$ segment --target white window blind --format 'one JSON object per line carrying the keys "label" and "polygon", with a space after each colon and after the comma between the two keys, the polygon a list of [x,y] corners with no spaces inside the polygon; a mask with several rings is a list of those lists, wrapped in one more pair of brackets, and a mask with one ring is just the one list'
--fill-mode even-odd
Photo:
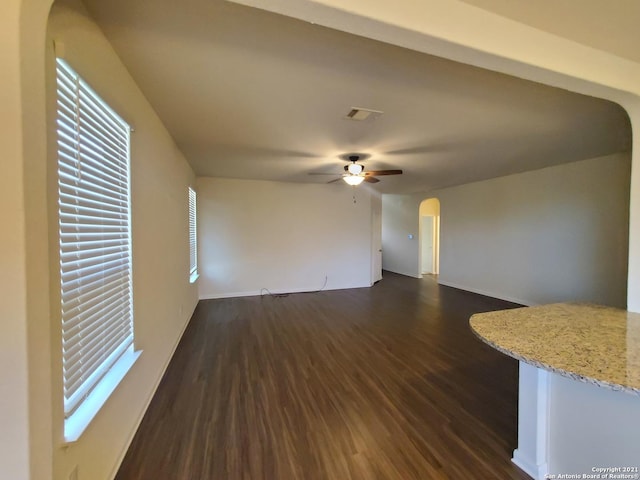
{"label": "white window blind", "polygon": [[189,202],[189,237],[190,259],[190,275],[191,281],[194,281],[198,274],[197,269],[197,199],[195,190],[190,187],[188,188]]}
{"label": "white window blind", "polygon": [[131,267],[129,157],[130,127],[93,92],[91,88],[62,60],[57,59],[57,108],[59,223],[64,395],[65,418],[69,418],[98,385],[113,366],[127,351],[133,352],[133,333]]}

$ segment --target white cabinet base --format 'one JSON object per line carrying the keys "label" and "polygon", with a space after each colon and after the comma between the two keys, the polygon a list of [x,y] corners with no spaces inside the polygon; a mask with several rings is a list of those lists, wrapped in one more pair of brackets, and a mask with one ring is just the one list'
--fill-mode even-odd
{"label": "white cabinet base", "polygon": [[549,413],[550,409],[549,388],[549,373],[546,371],[520,361],[519,370],[519,394],[518,417],[518,448],[514,451],[512,461],[536,480],[543,480],[548,472]]}
{"label": "white cabinet base", "polygon": [[[640,396],[613,390],[575,380],[520,362],[518,429],[518,447],[514,452],[512,461],[536,480],[548,478],[589,478],[582,475],[597,474],[599,468],[607,467],[624,469],[631,474],[640,473],[640,442],[638,438],[638,427],[640,423]],[[559,475],[580,475],[577,477],[563,477]]]}

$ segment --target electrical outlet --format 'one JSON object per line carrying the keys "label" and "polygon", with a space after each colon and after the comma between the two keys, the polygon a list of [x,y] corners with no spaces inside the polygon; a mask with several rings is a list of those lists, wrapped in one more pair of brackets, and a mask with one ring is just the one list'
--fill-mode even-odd
{"label": "electrical outlet", "polygon": [[76,465],[69,476],[69,480],[78,480],[78,468]]}

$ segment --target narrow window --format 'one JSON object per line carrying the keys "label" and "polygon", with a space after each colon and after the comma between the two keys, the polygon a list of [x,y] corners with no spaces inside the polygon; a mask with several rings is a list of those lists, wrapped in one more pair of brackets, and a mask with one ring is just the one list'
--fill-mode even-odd
{"label": "narrow window", "polygon": [[195,190],[190,187],[188,188],[189,218],[189,242],[190,264],[190,282],[193,283],[198,278],[197,257],[197,199]]}
{"label": "narrow window", "polygon": [[66,441],[75,441],[114,389],[138,356],[133,349],[133,317],[129,163],[130,141],[130,128],[63,60],[57,59],[57,111],[59,238],[65,433]]}

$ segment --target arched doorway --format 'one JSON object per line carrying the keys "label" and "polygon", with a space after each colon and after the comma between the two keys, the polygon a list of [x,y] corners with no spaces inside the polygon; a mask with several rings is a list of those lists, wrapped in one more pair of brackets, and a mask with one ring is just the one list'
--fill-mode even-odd
{"label": "arched doorway", "polygon": [[436,198],[430,198],[422,201],[419,208],[419,266],[421,275],[439,275],[439,250],[440,228],[440,201]]}

